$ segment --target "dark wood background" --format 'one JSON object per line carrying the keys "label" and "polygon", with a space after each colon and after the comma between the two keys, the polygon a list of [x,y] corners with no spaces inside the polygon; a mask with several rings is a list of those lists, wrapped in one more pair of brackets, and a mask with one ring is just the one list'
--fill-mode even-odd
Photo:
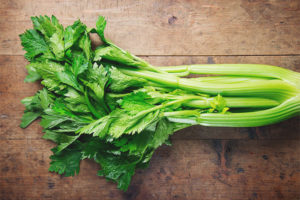
{"label": "dark wood background", "polygon": [[147,200],[152,199],[247,199],[251,200],[260,199],[300,199],[300,118],[294,118],[276,125],[257,128],[212,128],[197,126],[191,127],[177,133],[172,137],[173,147],[162,146],[154,155],[149,168],[145,170],[138,170],[128,191],[124,193],[116,189],[116,185],[96,176],[98,166],[90,161],[82,161],[80,175],[67,178],[48,172],[50,151],[53,143],[41,139],[42,133],[38,122],[23,130],[18,127],[24,108],[20,102],[22,98],[33,95],[41,86],[37,84],[26,84],[22,81],[26,75],[26,64],[18,35],[31,27],[30,16],[55,14],[65,26],[79,18],[90,27],[94,26],[98,15],[105,15],[108,20],[107,36],[118,45],[156,65],[172,65],[202,63],[257,63],[281,66],[300,72],[300,0],[201,0],[190,0],[178,1],[174,0],[156,1],[152,0],[136,1],[112,0],[108,1],[94,0],[18,0],[0,0],[0,199],[6,200],[13,199],[139,199]]}

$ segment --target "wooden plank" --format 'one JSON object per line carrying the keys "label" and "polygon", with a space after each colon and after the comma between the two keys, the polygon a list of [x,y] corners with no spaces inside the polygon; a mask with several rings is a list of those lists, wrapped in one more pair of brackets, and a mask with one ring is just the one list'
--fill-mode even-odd
{"label": "wooden plank", "polygon": [[[142,57],[149,62],[154,65],[162,66],[175,65],[192,64],[211,63],[244,63],[265,64],[274,65],[287,68],[296,71],[300,72],[300,56],[147,56]],[[24,84],[24,79],[27,74],[25,67],[28,63],[22,56],[0,56],[0,61],[1,65],[0,72],[0,92],[20,94],[24,97],[28,95],[33,95],[35,91],[39,89],[39,85],[34,83],[30,83]]]}
{"label": "wooden plank", "polygon": [[[1,127],[0,132],[0,140],[19,140],[27,138],[36,139],[40,139],[42,134],[41,132],[42,128],[36,123],[25,129],[18,128],[24,108],[24,107],[20,102],[24,97],[33,95],[41,86],[37,83],[24,83],[23,81],[27,73],[25,67],[27,63],[23,57],[24,56],[0,56],[0,61],[1,65],[0,70],[0,98],[1,102],[0,113],[0,123]],[[194,126],[175,134],[173,138],[174,140],[189,139],[299,139],[300,125],[298,117],[276,125],[258,128],[215,128],[198,126]],[[144,58],[150,62],[157,65],[176,65],[202,63],[260,63],[276,65],[292,69],[296,71],[300,71],[300,56],[217,56],[213,57],[201,56],[149,56]],[[287,134],[285,130],[293,130]]]}
{"label": "wooden plank", "polygon": [[0,141],[0,188],[0,199],[105,199],[213,199],[297,199],[300,195],[300,176],[299,165],[300,141],[280,140],[253,140],[249,141],[235,140],[186,140],[174,141],[172,147],[162,146],[155,154],[147,170],[138,170],[127,193],[116,190],[116,184],[106,182],[104,178],[95,176],[99,167],[93,162],[83,160],[79,176],[65,178],[47,171],[49,164],[50,147],[54,146],[49,142],[32,140],[16,140],[14,141]]}
{"label": "wooden plank", "polygon": [[[267,126],[255,128],[230,128],[216,127],[194,126],[187,128],[177,132],[172,136],[172,140],[198,140],[221,139],[244,140],[270,140],[268,139],[277,140],[300,140],[300,117],[296,117],[274,125]],[[22,111],[20,111],[19,116],[12,116],[4,114],[1,114],[0,125],[1,128],[0,133],[0,140],[24,140],[28,139],[41,140],[42,134],[42,128],[39,124],[39,120],[35,122],[25,129],[18,128],[21,121]]]}
{"label": "wooden plank", "polygon": [[74,0],[51,1],[45,0],[10,1],[0,0],[0,28],[2,32],[0,36],[0,55],[19,55],[23,54],[18,36],[27,29],[32,27],[29,16],[55,14],[65,26],[79,18],[90,27],[95,25],[95,21],[99,15],[107,16],[108,22],[107,36],[118,45],[138,55],[265,55],[300,54],[300,1],[292,0],[285,2],[278,0],[271,1],[225,0],[209,1],[211,0],[195,1],[186,0],[182,1],[156,1],[152,0],[140,1],[128,0],[114,1],[94,0],[88,1]]}
{"label": "wooden plank", "polygon": [[299,72],[300,72],[300,56],[145,56],[143,58],[153,65],[158,66],[173,66],[178,65],[201,64],[211,64],[240,63],[263,64],[272,65],[282,67]]}

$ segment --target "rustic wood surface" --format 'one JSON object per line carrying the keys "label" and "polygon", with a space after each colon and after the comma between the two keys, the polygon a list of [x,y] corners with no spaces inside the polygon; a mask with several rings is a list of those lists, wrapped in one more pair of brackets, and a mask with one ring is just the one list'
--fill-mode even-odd
{"label": "rustic wood surface", "polygon": [[25,84],[23,80],[27,74],[24,67],[27,63],[24,58],[18,35],[26,29],[31,28],[30,16],[43,14],[56,15],[65,26],[78,18],[93,27],[98,15],[105,15],[108,19],[107,36],[122,47],[157,65],[172,65],[202,63],[259,63],[277,65],[300,72],[300,0],[283,1],[277,0],[220,0],[212,1],[208,0],[162,1],[147,0],[143,1],[123,0],[108,1],[84,0],[38,0],[10,1],[0,0],[0,169],[0,200],[19,199],[151,199],[251,199],[286,199],[291,200],[300,199],[300,118],[294,118],[272,126],[253,128],[212,128],[197,126],[191,127],[172,135],[173,147],[162,146],[154,155],[149,168],[145,170],[138,170],[128,191],[124,193],[116,189],[116,185],[96,176],[98,166],[90,161],[82,161],[80,175],[67,178],[48,172],[52,143],[41,139],[42,131],[37,121],[25,130],[18,127],[24,108],[20,101],[24,97],[34,94],[41,86],[37,83]]}

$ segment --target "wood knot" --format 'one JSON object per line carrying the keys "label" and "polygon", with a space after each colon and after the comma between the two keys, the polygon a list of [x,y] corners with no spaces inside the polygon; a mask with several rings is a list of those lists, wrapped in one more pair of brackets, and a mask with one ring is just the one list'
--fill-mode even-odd
{"label": "wood knot", "polygon": [[168,19],[168,23],[171,25],[175,23],[175,22],[178,18],[175,16],[173,16]]}

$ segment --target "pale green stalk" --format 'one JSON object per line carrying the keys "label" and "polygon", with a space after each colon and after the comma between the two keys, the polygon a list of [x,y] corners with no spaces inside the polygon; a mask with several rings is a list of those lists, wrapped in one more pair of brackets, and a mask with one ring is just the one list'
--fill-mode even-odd
{"label": "pale green stalk", "polygon": [[171,73],[186,73],[186,75],[191,74],[205,74],[226,75],[248,76],[259,77],[264,77],[275,78],[283,80],[299,88],[300,86],[300,74],[296,72],[283,68],[275,66],[258,64],[199,64],[195,65],[187,65],[175,66],[159,67],[160,70],[165,71]]}
{"label": "pale green stalk", "polygon": [[236,84],[227,84],[208,82],[200,82],[193,80],[185,78],[181,78],[174,76],[166,74],[162,74],[143,70],[123,69],[120,68],[120,71],[128,75],[133,76],[139,77],[158,83],[167,87],[178,88],[195,92],[199,92],[206,93],[212,95],[216,95],[220,94],[223,96],[245,96],[273,98],[274,99],[283,100],[295,95],[295,94],[299,93],[299,89],[288,83],[284,81],[276,79],[272,80],[260,80],[248,82],[244,82]]}

